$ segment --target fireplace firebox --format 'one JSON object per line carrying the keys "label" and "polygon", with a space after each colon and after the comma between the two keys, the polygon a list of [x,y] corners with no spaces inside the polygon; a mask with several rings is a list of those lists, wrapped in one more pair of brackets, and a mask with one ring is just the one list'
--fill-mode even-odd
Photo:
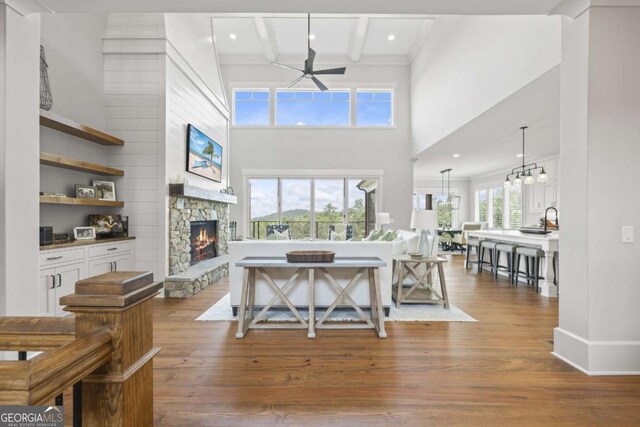
{"label": "fireplace firebox", "polygon": [[191,259],[190,264],[194,265],[207,259],[213,258],[218,256],[217,251],[217,221],[191,221],[190,248]]}

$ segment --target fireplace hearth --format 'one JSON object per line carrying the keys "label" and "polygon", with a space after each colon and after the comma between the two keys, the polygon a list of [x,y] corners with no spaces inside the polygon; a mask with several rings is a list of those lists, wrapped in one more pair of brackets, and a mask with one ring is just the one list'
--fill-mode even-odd
{"label": "fireplace hearth", "polygon": [[194,265],[202,261],[213,258],[218,257],[217,244],[217,223],[216,219],[211,221],[191,221],[190,246],[190,254],[191,256],[190,265]]}

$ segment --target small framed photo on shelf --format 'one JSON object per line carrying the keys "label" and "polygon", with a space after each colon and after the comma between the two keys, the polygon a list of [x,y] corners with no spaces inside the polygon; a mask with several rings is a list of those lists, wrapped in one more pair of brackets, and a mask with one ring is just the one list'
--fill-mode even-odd
{"label": "small framed photo on shelf", "polygon": [[91,240],[96,238],[96,234],[94,228],[92,227],[75,227],[74,230],[74,238],[77,240]]}
{"label": "small framed photo on shelf", "polygon": [[116,201],[116,197],[115,182],[105,181],[93,181],[93,186],[97,187],[96,188],[97,198],[101,200],[112,201]]}
{"label": "small framed photo on shelf", "polygon": [[95,186],[83,185],[76,185],[76,198],[80,198],[95,199],[97,198],[97,190]]}

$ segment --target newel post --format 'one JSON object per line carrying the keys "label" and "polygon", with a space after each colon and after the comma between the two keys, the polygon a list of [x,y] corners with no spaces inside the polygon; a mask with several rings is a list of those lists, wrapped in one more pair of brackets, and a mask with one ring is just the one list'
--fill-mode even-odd
{"label": "newel post", "polygon": [[153,298],[162,287],[162,282],[153,282],[153,274],[149,272],[113,272],[76,282],[75,293],[61,298],[60,303],[67,306],[64,310],[75,313],[76,338],[80,338],[98,327],[106,327],[111,330],[113,338],[111,360],[84,379],[82,389],[82,418],[84,426],[153,426],[153,357],[161,350],[153,346]]}

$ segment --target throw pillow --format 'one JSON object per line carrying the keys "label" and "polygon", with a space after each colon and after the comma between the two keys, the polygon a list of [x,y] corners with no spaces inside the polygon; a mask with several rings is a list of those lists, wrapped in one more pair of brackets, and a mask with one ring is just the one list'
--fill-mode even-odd
{"label": "throw pillow", "polygon": [[383,234],[383,231],[381,230],[375,230],[375,229],[371,231],[368,236],[363,239],[363,240],[370,241],[378,240]]}
{"label": "throw pillow", "polygon": [[413,253],[418,251],[420,235],[416,235],[404,239],[407,253]]}
{"label": "throw pillow", "polygon": [[343,230],[345,231],[339,233],[331,230],[329,239],[331,240],[338,241],[342,241],[346,240],[346,230]]}
{"label": "throw pillow", "polygon": [[279,232],[276,230],[274,230],[274,235],[276,236],[275,240],[290,240],[289,237],[289,231],[287,230],[282,231],[284,232]]}
{"label": "throw pillow", "polygon": [[379,239],[381,241],[392,241],[398,238],[398,233],[392,230],[389,230],[383,234]]}

